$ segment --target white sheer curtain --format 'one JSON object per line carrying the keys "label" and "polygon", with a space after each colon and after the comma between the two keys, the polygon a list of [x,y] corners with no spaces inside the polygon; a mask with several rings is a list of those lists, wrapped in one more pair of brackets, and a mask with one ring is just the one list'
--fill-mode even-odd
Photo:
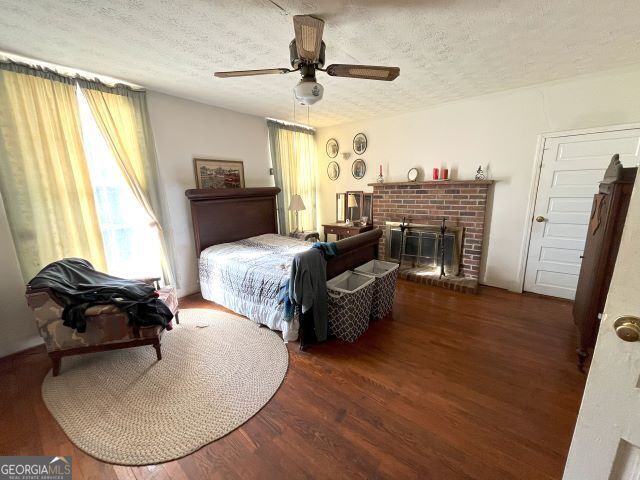
{"label": "white sheer curtain", "polygon": [[166,209],[161,197],[158,170],[155,154],[155,148],[148,115],[145,92],[132,90],[128,87],[120,85],[110,87],[103,84],[82,79],[78,83],[100,130],[115,159],[130,190],[140,206],[145,212],[156,233],[160,250],[160,259],[164,283],[175,284],[173,260],[169,246],[169,237],[166,233]]}
{"label": "white sheer curtain", "polygon": [[84,147],[94,193],[96,208],[103,240],[108,272],[113,275],[126,278],[154,278],[162,276],[161,253],[160,243],[154,223],[134,195],[126,181],[113,154],[99,128],[84,95],[78,87],[77,94]]}
{"label": "white sheer curtain", "polygon": [[268,127],[271,159],[274,170],[275,184],[282,190],[278,196],[278,215],[281,234],[288,234],[295,223],[295,212],[288,210],[292,195],[300,195],[305,205],[306,209],[299,212],[299,222],[298,229],[309,230],[315,230],[317,226],[316,199],[316,163],[315,130],[298,125],[290,124],[269,119],[267,123]]}
{"label": "white sheer curtain", "polygon": [[28,281],[47,264],[65,257],[81,257],[90,261],[97,269],[104,270],[106,266],[105,255],[91,182],[83,147],[76,92],[75,81],[51,71],[8,62],[0,62],[0,189],[24,280]]}
{"label": "white sheer curtain", "polygon": [[164,283],[174,283],[171,252],[164,229],[166,209],[160,191],[154,144],[148,117],[145,92],[120,85],[110,87],[99,82],[61,75],[46,69],[8,62],[0,62],[0,189],[24,277],[27,281],[45,265],[65,257],[82,257],[90,261],[97,269],[126,277],[163,277]]}

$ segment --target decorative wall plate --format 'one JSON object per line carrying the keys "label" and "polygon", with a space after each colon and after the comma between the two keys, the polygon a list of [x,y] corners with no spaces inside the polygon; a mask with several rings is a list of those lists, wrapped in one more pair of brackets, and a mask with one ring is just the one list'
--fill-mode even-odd
{"label": "decorative wall plate", "polygon": [[327,141],[326,146],[326,151],[327,155],[331,158],[335,158],[338,154],[339,152],[339,145],[336,139],[332,138]]}
{"label": "decorative wall plate", "polygon": [[353,142],[353,148],[354,152],[358,155],[361,155],[366,151],[367,147],[367,138],[363,133],[359,133],[354,137]]}
{"label": "decorative wall plate", "polygon": [[335,181],[339,177],[340,173],[340,167],[338,163],[334,161],[333,161],[328,164],[327,170],[327,174],[330,180]]}
{"label": "decorative wall plate", "polygon": [[365,176],[366,170],[366,165],[363,159],[357,159],[353,162],[352,167],[352,174],[355,179],[361,179]]}
{"label": "decorative wall plate", "polygon": [[409,181],[414,182],[417,180],[418,174],[418,170],[415,168],[411,168],[408,172],[407,177]]}

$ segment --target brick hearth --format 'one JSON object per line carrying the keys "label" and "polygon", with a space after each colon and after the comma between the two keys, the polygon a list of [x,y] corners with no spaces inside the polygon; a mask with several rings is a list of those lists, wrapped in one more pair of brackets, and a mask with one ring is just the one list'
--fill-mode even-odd
{"label": "brick hearth", "polygon": [[[459,276],[439,279],[438,275],[431,275],[414,268],[400,270],[400,276],[417,282],[431,284],[460,291],[475,292],[477,288],[481,259],[488,189],[493,181],[454,180],[450,181],[433,181],[372,184],[374,192],[373,203],[373,215],[374,225],[384,229],[387,222],[401,222],[404,216],[409,223],[439,226],[443,216],[447,217],[447,226],[459,226],[464,228],[462,250]],[[385,258],[385,240],[381,239],[379,250],[380,258]]]}

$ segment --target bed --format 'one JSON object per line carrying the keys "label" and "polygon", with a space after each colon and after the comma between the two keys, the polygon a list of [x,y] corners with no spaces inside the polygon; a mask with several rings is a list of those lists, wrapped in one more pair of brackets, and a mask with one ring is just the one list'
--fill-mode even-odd
{"label": "bed", "polygon": [[[213,301],[272,329],[282,331],[284,341],[292,341],[299,337],[300,347],[304,349],[307,322],[296,315],[289,321],[284,320],[284,306],[277,298],[281,286],[288,277],[291,261],[296,253],[311,247],[310,243],[288,237],[277,235],[276,197],[281,189],[275,187],[228,189],[192,189],[184,192],[190,203],[196,252],[198,259],[202,298]],[[337,242],[338,256],[327,262],[327,279],[331,278],[377,257],[378,243],[382,233],[378,228]]]}

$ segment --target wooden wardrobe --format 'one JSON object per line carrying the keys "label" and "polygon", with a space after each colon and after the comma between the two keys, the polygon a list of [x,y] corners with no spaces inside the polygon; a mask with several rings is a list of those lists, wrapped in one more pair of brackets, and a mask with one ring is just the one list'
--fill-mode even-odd
{"label": "wooden wardrobe", "polygon": [[578,365],[581,371],[590,351],[595,345],[601,315],[603,311],[618,252],[622,233],[635,180],[637,168],[622,168],[618,154],[614,155],[602,181],[599,186],[599,191],[594,197],[573,309],[573,318],[578,331]]}

